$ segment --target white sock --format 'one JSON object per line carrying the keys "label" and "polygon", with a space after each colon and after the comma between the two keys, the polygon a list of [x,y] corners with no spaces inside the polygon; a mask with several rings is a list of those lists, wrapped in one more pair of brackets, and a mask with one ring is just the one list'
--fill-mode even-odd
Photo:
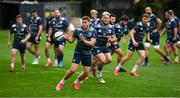
{"label": "white sock", "polygon": [[62,79],[60,82],[64,84],[66,80]]}
{"label": "white sock", "polygon": [[11,63],[10,67],[11,66],[13,69],[14,67],[14,63]]}
{"label": "white sock", "polygon": [[80,81],[79,82],[78,78],[73,82],[75,83],[79,83]]}
{"label": "white sock", "polygon": [[132,68],[132,72],[136,71],[139,67],[138,65],[134,65],[133,70]]}
{"label": "white sock", "polygon": [[51,62],[50,58],[47,58],[47,61],[50,62]]}
{"label": "white sock", "polygon": [[175,61],[179,61],[178,56],[175,56]]}
{"label": "white sock", "polygon": [[116,68],[116,69],[120,70],[119,69],[123,66],[119,63]]}
{"label": "white sock", "polygon": [[53,62],[57,63],[58,61],[58,59],[54,59],[56,60]]}

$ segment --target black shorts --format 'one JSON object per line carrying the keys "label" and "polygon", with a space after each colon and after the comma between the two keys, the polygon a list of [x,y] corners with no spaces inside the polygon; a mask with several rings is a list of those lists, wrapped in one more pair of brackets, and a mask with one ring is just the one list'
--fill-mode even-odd
{"label": "black shorts", "polygon": [[177,41],[176,39],[174,42],[172,38],[167,38],[166,40],[166,44],[167,43],[171,45],[176,43]]}
{"label": "black shorts", "polygon": [[120,48],[119,44],[113,45],[115,44],[113,44],[108,47],[113,53],[116,49]]}
{"label": "black shorts", "polygon": [[35,37],[37,36],[30,36],[29,40],[27,41],[34,44],[39,44],[41,40],[41,36],[38,37],[38,41],[35,41]]}
{"label": "black shorts", "polygon": [[154,35],[156,36],[150,35],[150,39],[152,40],[151,44],[154,45],[159,45],[160,41],[160,35],[158,31],[157,33],[159,34]]}
{"label": "black shorts", "polygon": [[106,53],[110,52],[108,48],[109,47],[102,46],[104,47],[94,46],[92,50],[92,54],[95,56],[100,53]]}
{"label": "black shorts", "polygon": [[14,48],[20,51],[21,54],[24,54],[26,50],[26,44],[18,43],[13,43],[12,48]]}
{"label": "black shorts", "polygon": [[139,44],[138,47],[134,47],[133,43],[132,42],[131,40],[128,45],[128,50],[132,51],[137,50],[145,50],[144,45],[141,43],[137,43]]}
{"label": "black shorts", "polygon": [[66,39],[64,39],[60,41],[54,41],[54,45],[56,48],[60,46],[58,45],[62,45],[65,46],[66,44]]}
{"label": "black shorts", "polygon": [[51,37],[51,41],[48,40],[48,37],[46,37],[46,42],[50,43],[51,44],[55,43],[54,42],[53,35],[51,35],[50,39]]}
{"label": "black shorts", "polygon": [[73,58],[73,61],[72,62],[76,64],[79,64],[81,62],[82,65],[85,66],[89,66],[90,68],[91,64],[91,55],[90,51],[87,55],[87,53],[79,52],[75,51]]}

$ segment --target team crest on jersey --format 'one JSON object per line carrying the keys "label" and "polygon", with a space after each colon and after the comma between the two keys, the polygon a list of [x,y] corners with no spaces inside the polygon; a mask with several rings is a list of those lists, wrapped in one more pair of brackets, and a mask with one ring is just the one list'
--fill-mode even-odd
{"label": "team crest on jersey", "polygon": [[143,30],[142,26],[140,29],[141,30]]}
{"label": "team crest on jersey", "polygon": [[16,27],[15,29],[14,27],[14,31],[17,31]]}
{"label": "team crest on jersey", "polygon": [[109,33],[111,33],[111,30],[108,30]]}
{"label": "team crest on jersey", "polygon": [[103,32],[100,30],[98,30],[98,32]]}
{"label": "team crest on jersey", "polygon": [[62,24],[62,21],[58,22],[61,24]]}
{"label": "team crest on jersey", "polygon": [[22,33],[24,30],[24,28],[21,28]]}

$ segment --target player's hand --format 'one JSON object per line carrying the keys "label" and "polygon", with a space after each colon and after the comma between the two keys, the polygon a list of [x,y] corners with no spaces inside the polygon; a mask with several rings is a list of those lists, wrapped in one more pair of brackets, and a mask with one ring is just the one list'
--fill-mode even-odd
{"label": "player's hand", "polygon": [[147,39],[148,42],[151,43],[152,43],[152,40],[151,39]]}
{"label": "player's hand", "polygon": [[37,35],[35,38],[35,41],[38,41],[39,37]]}
{"label": "player's hand", "polygon": [[68,39],[69,35],[68,33],[64,33],[64,38],[67,39]]}
{"label": "player's hand", "polygon": [[51,42],[51,38],[49,37],[46,39],[50,42]]}
{"label": "player's hand", "polygon": [[138,43],[136,41],[134,42],[133,43],[134,47],[138,47]]}
{"label": "player's hand", "polygon": [[23,39],[21,41],[21,43],[25,44],[23,43],[27,42]]}
{"label": "player's hand", "polygon": [[85,39],[83,35],[81,33],[80,35],[80,39],[81,41],[85,41]]}
{"label": "player's hand", "polygon": [[11,42],[8,42],[8,46],[10,49],[11,45]]}
{"label": "player's hand", "polygon": [[174,37],[172,41],[175,43],[176,41],[176,36],[175,39]]}

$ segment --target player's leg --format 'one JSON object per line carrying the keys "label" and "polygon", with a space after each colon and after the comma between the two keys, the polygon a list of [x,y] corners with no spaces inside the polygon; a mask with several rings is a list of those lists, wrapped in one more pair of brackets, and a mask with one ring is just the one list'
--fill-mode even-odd
{"label": "player's leg", "polygon": [[62,80],[60,80],[56,87],[57,92],[58,91],[61,90],[63,86],[67,79],[69,79],[72,74],[75,73],[78,67],[78,65],[80,62],[82,58],[82,57],[81,53],[79,53],[75,52],[73,58],[72,62],[71,67],[65,74]]}
{"label": "player's leg", "polygon": [[31,42],[27,42],[27,49],[34,57],[35,53],[35,52],[32,47],[33,43]]}
{"label": "player's leg", "polygon": [[134,76],[138,76],[137,70],[144,61],[145,55],[145,50],[139,50],[137,51],[139,55],[139,57],[134,66],[133,69],[132,69],[130,74]]}
{"label": "player's leg", "polygon": [[87,54],[89,55],[83,55],[82,60],[82,64],[84,67],[83,72],[78,76],[76,80],[75,79],[73,86],[74,84],[74,89],[78,90],[79,88],[78,84],[79,84],[80,81],[83,81],[87,76],[88,78],[89,73],[91,69],[91,54]]}
{"label": "player's leg", "polygon": [[58,51],[59,49],[54,46],[54,58],[55,58],[54,62],[54,66],[57,66],[58,64]]}
{"label": "player's leg", "polygon": [[132,57],[134,50],[129,50],[128,48],[126,56],[122,58],[118,65],[116,67],[114,71],[114,75],[117,75],[115,76],[119,75],[119,70],[125,62],[126,62]]}
{"label": "player's leg", "polygon": [[19,49],[20,53],[21,61],[22,62],[21,69],[22,72],[25,72],[26,68],[25,70],[25,64],[26,60],[25,55],[26,49],[26,45],[21,45],[21,48]]}
{"label": "player's leg", "polygon": [[159,45],[155,45],[153,46],[155,51],[163,57],[165,61],[164,63],[167,64],[169,64],[169,60],[168,57],[167,57],[165,52],[161,50]]}
{"label": "player's leg", "polygon": [[115,53],[118,55],[117,60],[118,64],[119,63],[123,56],[123,53],[121,48],[116,48],[118,49],[114,50],[114,54]]}
{"label": "player's leg", "polygon": [[147,67],[149,64],[148,65],[149,59],[148,60],[149,56],[149,48],[151,44],[149,42],[145,42],[144,47],[145,45],[145,57],[144,64],[140,65],[143,66]]}
{"label": "player's leg", "polygon": [[57,84],[56,89],[57,91],[61,90],[63,86],[67,79],[69,79],[72,74],[74,74],[78,67],[78,64],[74,63],[72,63],[71,67],[65,74],[62,80]]}
{"label": "player's leg", "polygon": [[125,62],[127,62],[132,56],[135,49],[132,42],[129,42],[128,47],[127,53],[125,57],[124,56],[114,70],[114,75],[117,75],[115,76],[119,75],[119,70]]}
{"label": "player's leg", "polygon": [[[114,50],[114,54],[115,52],[118,56],[117,59],[117,64],[118,62],[118,65],[121,60],[123,56],[123,53],[121,48],[116,48],[118,49]],[[126,70],[121,67],[119,70],[121,72],[126,72]]]}
{"label": "player's leg", "polygon": [[10,72],[13,72],[14,71],[14,67],[16,56],[17,49],[16,48],[12,48],[11,51],[11,60],[10,69],[9,67]]}
{"label": "player's leg", "polygon": [[32,64],[39,64],[40,55],[39,44],[34,44],[35,56],[34,60]]}
{"label": "player's leg", "polygon": [[173,43],[171,46],[171,47],[174,52],[175,59],[174,59],[173,63],[179,63],[178,54],[178,50],[176,46],[176,43]]}
{"label": "player's leg", "polygon": [[164,47],[166,55],[170,61],[170,57],[171,47],[170,43],[167,43],[167,41],[164,45]]}
{"label": "player's leg", "polygon": [[64,50],[64,45],[59,45],[58,50],[59,48],[57,56],[58,60],[58,66],[56,67],[63,67],[63,62]]}
{"label": "player's leg", "polygon": [[26,61],[25,57],[25,53],[21,53],[20,57],[21,55],[21,63],[22,61],[21,70],[23,72],[25,72],[26,68],[25,67],[25,59]]}
{"label": "player's leg", "polygon": [[50,42],[46,42],[45,47],[45,53],[47,60],[47,64],[46,62],[45,66],[49,66],[52,65],[50,58],[49,47],[50,49],[51,43]]}
{"label": "player's leg", "polygon": [[101,72],[102,68],[102,65],[106,64],[106,55],[105,57],[104,53],[100,52],[102,53],[97,54],[96,57],[98,61],[94,66],[97,66],[96,69],[97,67],[96,72],[96,76],[99,82],[101,83],[105,83],[105,82],[102,77],[102,70]]}

